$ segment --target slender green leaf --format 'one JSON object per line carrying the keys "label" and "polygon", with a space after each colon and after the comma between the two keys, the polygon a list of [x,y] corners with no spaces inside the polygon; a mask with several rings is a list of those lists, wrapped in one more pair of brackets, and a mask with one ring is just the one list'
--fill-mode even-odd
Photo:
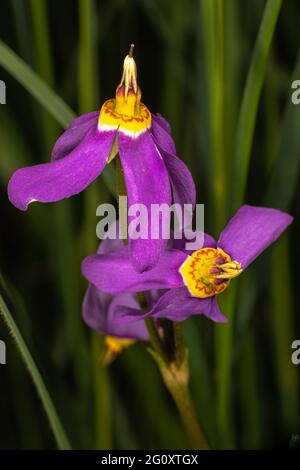
{"label": "slender green leaf", "polygon": [[209,100],[208,99],[210,128],[210,147],[211,157],[213,164],[213,178],[212,185],[214,208],[214,229],[216,233],[221,230],[226,216],[225,209],[226,205],[225,194],[226,182],[225,137],[225,123],[224,104],[225,96],[224,79],[225,75],[224,48],[224,4],[223,0],[203,0],[201,4],[202,6],[202,25],[205,48],[205,59],[207,84]]}
{"label": "slender green leaf", "polygon": [[234,162],[235,166],[234,175],[234,207],[239,207],[243,200],[247,179],[251,151],[259,101],[262,89],[270,49],[275,29],[281,6],[283,0],[268,0],[258,34],[255,45],[247,78],[242,101],[238,122],[236,138]]}
{"label": "slender green leaf", "polygon": [[19,329],[16,324],[1,294],[0,296],[0,313],[12,336],[18,348],[24,362],[32,379],[42,403],[48,418],[59,449],[64,450],[70,450],[71,447],[55,408],[49,393],[32,356]]}
{"label": "slender green leaf", "polygon": [[0,39],[0,65],[4,68],[32,94],[42,105],[63,127],[67,127],[74,118],[75,114],[67,104],[42,80],[33,70],[4,43]]}
{"label": "slender green leaf", "polygon": [[298,373],[295,367],[290,360],[291,350],[291,345],[294,339],[295,323],[292,295],[292,278],[290,270],[289,255],[289,238],[285,235],[276,245],[272,253],[272,315],[270,321],[272,323],[273,339],[276,357],[276,367],[277,381],[281,399],[281,414],[286,432],[293,432],[296,428],[299,408],[298,391]]}
{"label": "slender green leaf", "polygon": [[[283,210],[287,209],[290,203],[298,181],[300,162],[300,105],[296,105],[292,103],[290,94],[292,89],[288,90],[287,103],[281,133],[280,140],[277,152],[275,156],[271,172],[271,175],[264,202],[267,205],[274,206]],[[298,79],[300,75],[300,53],[299,53],[296,65],[291,77],[290,84],[294,80]]]}

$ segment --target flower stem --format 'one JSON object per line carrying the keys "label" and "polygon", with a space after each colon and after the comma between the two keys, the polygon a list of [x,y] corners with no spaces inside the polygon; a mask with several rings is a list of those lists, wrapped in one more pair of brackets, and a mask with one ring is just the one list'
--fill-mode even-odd
{"label": "flower stem", "polygon": [[184,360],[185,350],[185,346],[183,341],[182,328],[181,323],[177,322],[173,322],[174,335],[175,351],[175,356],[178,362],[180,363]]}
{"label": "flower stem", "polygon": [[[187,433],[191,442],[193,448],[201,450],[208,450],[208,445],[197,418],[196,412],[189,389],[189,375],[188,352],[183,343],[181,327],[180,323],[173,323],[174,339],[174,349],[171,360],[167,352],[164,343],[164,337],[160,335],[156,325],[152,318],[145,318],[145,325],[148,331],[152,348],[149,348],[149,352],[155,360],[159,367],[164,382],[174,400]],[[118,190],[118,195],[126,195],[126,186],[120,160],[116,158],[116,167]],[[145,301],[144,293],[140,293],[138,297],[142,307]]]}
{"label": "flower stem", "polygon": [[185,352],[183,361],[179,364],[174,361],[170,362],[165,362],[158,352],[151,349],[149,351],[158,365],[164,382],[172,397],[173,398],[178,410],[182,421],[193,448],[199,450],[208,450],[209,448],[205,437],[198,420],[189,387],[189,377],[188,354],[187,349]]}
{"label": "flower stem", "polygon": [[148,332],[152,346],[161,356],[164,356],[164,353],[161,341],[153,320],[151,319],[153,318],[147,317],[149,318],[145,318],[145,325],[148,331]]}
{"label": "flower stem", "polygon": [[71,446],[49,392],[23,337],[18,327],[1,294],[0,295],[0,317],[2,317],[20,353],[22,359],[26,366],[34,384],[47,416],[58,447],[61,450],[71,450]]}
{"label": "flower stem", "polygon": [[203,450],[208,450],[209,448],[206,439],[197,419],[196,411],[194,405],[191,395],[188,383],[181,383],[176,380],[174,384],[172,384],[166,385],[173,398],[175,402],[184,426],[194,449]]}
{"label": "flower stem", "polygon": [[173,322],[175,350],[175,358],[179,365],[183,364],[187,373],[186,382],[182,383],[180,387],[171,387],[170,391],[176,404],[187,433],[194,447],[198,449],[208,450],[209,448],[204,434],[200,426],[200,425],[192,398],[189,385],[189,373],[188,352],[184,344],[182,330],[182,324],[178,322]]}

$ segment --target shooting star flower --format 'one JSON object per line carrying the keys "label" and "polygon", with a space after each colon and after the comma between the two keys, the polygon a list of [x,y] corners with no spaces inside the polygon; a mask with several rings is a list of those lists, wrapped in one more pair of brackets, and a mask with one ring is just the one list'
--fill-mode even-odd
{"label": "shooting star flower", "polygon": [[203,248],[194,252],[188,252],[183,249],[168,249],[162,255],[158,263],[153,270],[139,274],[135,272],[130,264],[127,247],[109,255],[93,255],[88,257],[83,261],[82,268],[83,275],[93,284],[102,290],[114,294],[144,291],[152,289],[167,289],[158,299],[149,311],[141,315],[140,309],[127,308],[124,315],[124,308],[121,314],[124,320],[134,320],[150,316],[157,318],[163,317],[176,321],[182,321],[192,315],[202,314],[214,321],[219,322],[226,321],[217,304],[217,296],[227,289],[232,279],[238,276],[270,245],[275,242],[291,223],[293,219],[290,215],[275,209],[243,205],[225,227],[217,243],[210,235],[205,235]]}
{"label": "shooting star flower", "polygon": [[142,203],[148,210],[149,237],[145,239],[129,239],[129,248],[134,268],[140,272],[153,268],[156,264],[166,244],[161,230],[157,239],[151,239],[150,231],[151,223],[150,204],[172,204],[172,195],[175,203],[195,205],[195,186],[190,172],[177,155],[169,124],[162,116],[152,114],[141,101],[141,91],[137,83],[137,69],[132,55],[133,45],[124,61],[123,74],[114,99],[110,99],[104,103],[100,111],[85,114],[75,119],[57,141],[53,149],[50,163],[40,164],[20,169],[13,174],[8,184],[8,195],[11,202],[21,210],[26,211],[30,203],[37,201],[45,203],[58,201],[72,196],[81,192],[95,180],[109,163],[119,154],[124,174],[129,206]]}

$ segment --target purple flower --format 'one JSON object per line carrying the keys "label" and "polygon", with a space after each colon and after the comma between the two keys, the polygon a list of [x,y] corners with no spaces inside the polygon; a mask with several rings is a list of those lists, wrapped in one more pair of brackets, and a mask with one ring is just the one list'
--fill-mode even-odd
{"label": "purple flower", "polygon": [[[149,214],[148,227],[151,227],[150,204],[172,204],[172,194],[175,203],[195,205],[195,187],[191,174],[185,165],[176,155],[176,150],[169,125],[161,115],[153,115],[141,101],[141,92],[136,80],[136,66],[131,53],[125,57],[122,80],[116,91],[116,97],[105,102],[102,107],[100,113],[96,111],[81,116],[74,120],[58,140],[53,149],[50,163],[36,165],[17,170],[10,179],[8,187],[8,195],[11,202],[19,209],[25,211],[30,203],[37,201],[46,203],[58,201],[80,193],[100,175],[106,165],[118,154],[123,168],[129,206],[135,204],[145,204]],[[146,239],[129,240],[129,248],[134,268],[140,272],[152,268],[157,262],[166,242],[160,232],[158,239],[152,240],[150,236]]]}
{"label": "purple flower", "polygon": [[[194,314],[202,314],[217,322],[223,322],[227,320],[220,311],[215,297],[227,288],[231,280],[247,268],[252,261],[277,239],[291,223],[293,219],[290,215],[275,209],[243,205],[228,224],[221,234],[217,243],[210,235],[205,235],[203,248],[194,252],[187,252],[182,249],[169,249],[163,253],[157,265],[150,271],[139,274],[134,271],[129,261],[128,251],[127,247],[109,255],[93,255],[88,257],[83,261],[82,268],[83,275],[93,284],[105,292],[113,294],[119,294],[123,292],[131,292],[146,291],[152,289],[168,289],[158,299],[148,312],[142,316],[162,317],[177,321],[181,321]],[[138,308],[126,307],[126,314],[122,310],[121,316],[131,320],[142,317]]]}
{"label": "purple flower", "polygon": [[[122,293],[114,295],[105,293],[90,283],[87,289],[83,303],[83,316],[84,320],[89,327],[108,336],[112,337],[141,340],[148,340],[148,334],[146,328],[142,319],[128,323],[120,323],[120,319],[126,312],[128,308],[136,310],[140,309],[138,301],[134,293]],[[100,245],[98,252],[101,256],[111,253],[116,252],[124,246],[122,240],[115,240],[105,239]],[[139,314],[143,315],[141,309]]]}

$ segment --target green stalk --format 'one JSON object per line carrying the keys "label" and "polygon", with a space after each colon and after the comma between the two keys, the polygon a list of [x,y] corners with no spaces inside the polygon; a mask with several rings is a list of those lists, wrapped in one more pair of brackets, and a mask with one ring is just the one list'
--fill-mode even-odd
{"label": "green stalk", "polygon": [[[186,349],[183,359],[179,361],[175,360],[170,362],[166,361],[157,350],[149,349],[149,352],[157,363],[163,380],[166,387],[170,393],[175,403],[184,427],[192,445],[192,449],[203,450],[208,450],[209,448],[205,437],[199,423],[193,401],[191,395],[189,385],[189,376],[188,353]],[[178,352],[176,349],[175,354],[178,359]]]}
{"label": "green stalk", "polygon": [[234,200],[233,204],[236,209],[242,204],[246,187],[248,171],[253,140],[259,101],[264,81],[267,63],[274,33],[280,11],[282,0],[268,0],[266,5],[256,41],[247,78],[242,100],[238,121],[236,136],[234,163],[234,178],[235,184],[233,188]]}
{"label": "green stalk", "polygon": [[290,358],[291,354],[291,345],[294,338],[295,327],[293,313],[294,309],[292,299],[292,277],[290,269],[289,242],[288,234],[285,234],[276,244],[272,252],[272,266],[271,270],[272,276],[272,305],[270,323],[272,325],[274,346],[276,358],[276,369],[277,381],[280,397],[280,412],[284,429],[289,436],[297,429],[298,413],[299,409],[298,386],[298,373]]}
{"label": "green stalk", "polygon": [[[79,0],[78,4],[79,28],[79,43],[78,66],[78,90],[79,112],[81,114],[92,111],[98,106],[97,97],[99,93],[98,72],[98,64],[96,60],[96,50],[95,42],[96,38],[95,21],[95,7],[94,0]],[[95,225],[95,215],[98,197],[97,189],[95,185],[91,185],[84,193],[85,207],[85,240],[87,252],[95,251],[96,246]]]}
{"label": "green stalk", "polygon": [[11,6],[12,12],[15,25],[16,34],[18,42],[19,49],[22,56],[26,61],[30,63],[31,59],[31,54],[30,37],[28,25],[28,19],[26,15],[25,0],[11,0]]}
{"label": "green stalk", "polygon": [[153,320],[148,318],[145,322],[153,349],[148,350],[157,364],[160,370],[162,378],[166,387],[169,391],[175,403],[184,427],[194,449],[203,450],[208,450],[208,445],[204,434],[200,425],[190,391],[189,382],[189,373],[188,352],[184,345],[182,335],[182,328],[180,323],[173,323],[174,339],[174,356],[170,361],[165,353],[164,345],[160,337]]}
{"label": "green stalk", "polygon": [[[96,51],[96,10],[94,0],[78,0],[79,32],[78,71],[78,94],[79,110],[80,114],[92,111],[99,107],[98,99],[99,93],[98,66]],[[109,378],[107,369],[101,366],[99,359],[101,351],[100,345],[101,339],[98,333],[92,333],[90,346],[92,362],[94,406],[95,410],[94,421],[96,448],[101,449],[108,449],[112,448],[112,410]],[[95,235],[95,231],[96,217],[95,219],[96,208],[99,203],[99,192],[96,185],[99,185],[99,181],[97,181],[84,191],[85,218],[84,229],[85,252],[90,253],[96,251],[97,240]]]}
{"label": "green stalk", "polygon": [[[48,23],[47,9],[45,0],[30,0],[29,4],[31,13],[34,41],[34,47],[36,68],[42,78],[46,81],[48,85],[54,88],[54,75],[52,59]],[[48,146],[50,151],[54,138],[58,132],[58,127],[52,116],[50,116],[47,112],[43,110],[42,115],[43,129]]]}
{"label": "green stalk", "polygon": [[[164,382],[174,400],[182,420],[184,426],[192,444],[195,449],[208,449],[207,443],[197,418],[196,411],[191,396],[189,386],[189,376],[188,353],[183,344],[182,338],[181,327],[179,323],[173,324],[174,330],[174,358],[170,361],[167,356],[163,343],[153,319],[145,318],[145,325],[148,331],[151,344],[153,348],[148,350],[158,365]],[[126,195],[126,187],[124,177],[119,158],[117,156],[117,172],[118,194],[122,195]],[[139,297],[143,297],[142,293]]]}
{"label": "green stalk", "polygon": [[96,28],[97,12],[94,0],[79,0],[78,6],[79,8],[79,45],[78,68],[78,91],[79,107],[80,113],[90,112],[99,106],[98,100],[99,94],[98,65],[96,49]]}
{"label": "green stalk", "polygon": [[184,23],[182,19],[184,15],[188,15],[188,4],[185,2],[172,2],[169,7],[169,27],[173,34],[171,35],[174,41],[174,48],[167,44],[165,48],[163,64],[163,75],[162,112],[163,115],[171,118],[172,132],[175,137],[175,142],[181,136],[182,130],[182,114],[181,110],[186,106],[183,102],[187,91],[182,89],[182,78],[178,72],[178,56],[182,51],[184,37],[184,33],[183,29]]}
{"label": "green stalk", "polygon": [[260,396],[258,387],[257,364],[258,359],[256,352],[255,338],[253,328],[249,327],[242,340],[238,352],[239,363],[238,364],[238,395],[240,404],[241,422],[242,429],[240,446],[245,449],[259,449],[262,443],[262,428],[263,422]]}
{"label": "green stalk", "polygon": [[71,447],[62,425],[58,416],[54,405],[33,358],[30,353],[18,327],[17,326],[2,296],[0,294],[0,314],[3,318],[6,325],[13,338],[24,362],[33,381],[35,387],[40,398],[47,416],[57,444],[60,450],[70,450]]}
{"label": "green stalk", "polygon": [[225,148],[225,111],[224,107],[225,93],[224,87],[225,79],[225,62],[224,57],[225,53],[224,14],[224,0],[203,0],[201,4],[202,8],[202,24],[204,39],[205,62],[206,68],[206,76],[209,100],[210,138],[211,156],[213,163],[213,179],[212,186],[214,206],[214,226],[216,233],[222,229],[226,215],[226,202],[225,198],[226,194],[226,171]]}
{"label": "green stalk", "polygon": [[152,347],[162,356],[164,357],[164,353],[162,343],[152,318],[149,317],[145,319],[145,325],[147,329]]}
{"label": "green stalk", "polygon": [[222,294],[219,298],[220,309],[225,313],[228,319],[228,323],[216,325],[215,330],[215,354],[216,366],[217,416],[217,420],[221,448],[234,448],[235,444],[235,439],[233,425],[232,388],[232,381],[231,372],[232,360],[233,330],[234,312],[236,300],[237,288],[237,280],[229,286],[227,291]]}
{"label": "green stalk", "polygon": [[[265,8],[263,17],[257,38],[245,87],[238,122],[235,149],[234,172],[234,202],[236,209],[242,203],[245,190],[247,175],[259,100],[265,74],[267,61],[272,40],[281,5],[282,0],[268,0]],[[231,378],[232,352],[234,321],[235,300],[237,289],[237,281],[226,293],[222,295],[221,304],[225,304],[226,309],[222,308],[229,318],[229,323],[225,325],[218,325],[216,336],[217,383],[217,402],[219,431],[225,447],[234,447],[234,441],[232,399]]]}

